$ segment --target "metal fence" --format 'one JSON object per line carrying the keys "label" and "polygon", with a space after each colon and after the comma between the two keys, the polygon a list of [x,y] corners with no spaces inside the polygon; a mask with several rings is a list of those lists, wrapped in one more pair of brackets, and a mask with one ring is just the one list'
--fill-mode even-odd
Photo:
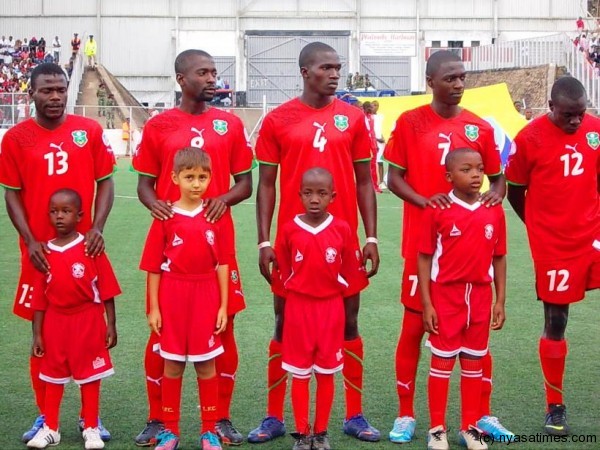
{"label": "metal fence", "polygon": [[590,109],[597,110],[600,106],[600,72],[596,71],[583,52],[579,51],[575,45],[571,43],[567,52],[567,68],[570,74],[581,82],[584,86],[587,92],[588,98],[591,105]]}

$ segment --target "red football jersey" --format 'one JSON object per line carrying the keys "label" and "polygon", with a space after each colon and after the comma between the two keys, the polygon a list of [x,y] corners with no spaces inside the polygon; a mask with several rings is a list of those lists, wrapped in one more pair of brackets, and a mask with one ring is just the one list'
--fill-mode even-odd
{"label": "red football jersey", "polygon": [[587,114],[576,134],[566,134],[550,121],[549,116],[542,116],[529,123],[516,137],[506,166],[506,176],[509,183],[527,187],[525,206],[525,218],[533,260],[550,260],[572,258],[588,252],[595,239],[600,235],[600,197],[598,193],[598,175],[600,171],[600,119]]}
{"label": "red football jersey", "polygon": [[196,275],[214,272],[219,264],[226,260],[225,255],[228,244],[223,241],[223,235],[218,224],[212,224],[208,222],[202,213],[203,209],[202,206],[193,211],[187,211],[177,207],[173,208],[174,215],[172,219],[164,221],[155,219],[150,228],[146,241],[139,269],[153,273],[159,273],[166,271],[179,274]]}
{"label": "red football jersey", "polygon": [[343,274],[351,272],[354,265],[352,261],[356,256],[352,250],[352,238],[353,234],[347,222],[330,215],[319,227],[313,227],[305,223],[297,216],[291,221],[283,225],[279,236],[281,245],[276,248],[277,258],[281,278],[287,290],[316,297],[328,298],[341,294],[349,286]]}
{"label": "red football jersey", "polygon": [[230,190],[231,176],[244,173],[252,170],[253,160],[252,149],[247,139],[243,124],[238,117],[217,108],[211,108],[199,115],[192,115],[175,108],[151,118],[144,128],[141,143],[132,160],[132,165],[137,172],[156,178],[156,194],[159,199],[175,201],[180,198],[180,190],[172,181],[173,159],[177,151],[188,146],[200,148],[207,152],[211,158],[212,178],[206,194],[207,198],[219,196]]}
{"label": "red football jersey", "polygon": [[[425,197],[430,197],[436,194],[450,191],[452,187],[445,177],[445,159],[448,152],[460,148],[470,148],[477,151],[481,154],[486,175],[498,175],[502,172],[500,155],[495,142],[493,128],[487,122],[464,108],[458,116],[451,119],[445,119],[436,114],[429,104],[403,113],[397,120],[390,141],[384,152],[384,159],[393,165],[405,170],[405,180],[417,193]],[[405,201],[403,210],[402,257],[416,257],[421,226],[421,218],[424,210]]]}
{"label": "red football jersey", "polygon": [[433,255],[431,280],[440,283],[452,283],[459,282],[464,283],[485,284],[493,282],[492,260],[494,256],[501,256],[506,254],[506,229],[504,212],[502,206],[492,207],[484,207],[478,202],[472,205],[457,198],[454,194],[450,193],[453,203],[449,209],[434,208],[426,208],[422,217],[421,237],[419,243],[418,252],[429,255]]}
{"label": "red football jersey", "polygon": [[51,268],[49,273],[40,287],[44,290],[45,295],[34,296],[33,305],[33,310],[46,310],[48,306],[59,309],[63,312],[76,312],[90,303],[99,303],[113,298],[122,293],[109,260],[105,252],[94,258],[85,255],[84,236],[80,234],[74,241],[62,247],[56,245],[49,241],[48,246],[52,253],[46,255]]}
{"label": "red football jersey", "polygon": [[29,226],[35,238],[39,241],[47,241],[56,236],[48,217],[49,198],[57,189],[70,188],[78,192],[82,199],[83,217],[77,228],[80,232],[86,232],[91,228],[93,206],[96,182],[111,176],[115,165],[114,155],[108,141],[104,136],[102,129],[96,121],[79,116],[67,115],[65,121],[56,130],[49,130],[40,126],[32,119],[23,122],[8,130],[2,139],[0,155],[0,184],[9,189],[20,190]]}
{"label": "red football jersey", "polygon": [[330,204],[329,209],[332,214],[348,222],[352,230],[358,230],[358,214],[356,188],[353,163],[359,161],[368,161],[371,157],[371,145],[365,115],[361,110],[337,99],[324,108],[316,109],[306,105],[296,98],[276,108],[266,116],[261,127],[256,146],[257,159],[263,164],[280,165],[279,181],[280,185],[280,195],[278,219],[278,229],[297,215],[304,212],[299,193],[302,176],[306,170],[317,166],[328,169],[332,174],[337,195],[334,202]]}

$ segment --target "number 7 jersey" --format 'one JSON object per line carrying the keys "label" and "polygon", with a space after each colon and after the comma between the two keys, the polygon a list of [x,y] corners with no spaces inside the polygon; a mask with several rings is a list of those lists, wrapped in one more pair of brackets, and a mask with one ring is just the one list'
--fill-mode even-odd
{"label": "number 7 jersey", "polygon": [[575,134],[566,134],[545,115],[528,124],[516,137],[506,167],[506,177],[509,184],[526,187],[525,215],[532,256],[536,261],[573,258],[589,252],[595,239],[600,239],[600,197],[598,193],[598,175],[600,171],[600,120],[588,114]]}

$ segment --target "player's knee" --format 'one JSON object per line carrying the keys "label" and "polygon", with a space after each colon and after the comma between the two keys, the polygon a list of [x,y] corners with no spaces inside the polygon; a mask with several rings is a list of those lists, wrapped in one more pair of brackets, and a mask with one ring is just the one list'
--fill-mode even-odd
{"label": "player's knee", "polygon": [[544,337],[554,340],[560,340],[564,338],[564,332],[565,332],[568,320],[568,309],[564,308],[547,308],[546,311],[545,318]]}
{"label": "player's knee", "polygon": [[279,342],[283,341],[282,340],[283,333],[284,319],[284,315],[282,314],[276,314],[275,317],[275,322],[274,339]]}
{"label": "player's knee", "polygon": [[352,340],[358,338],[359,334],[358,329],[358,320],[357,316],[350,318],[346,317],[344,332],[344,340]]}

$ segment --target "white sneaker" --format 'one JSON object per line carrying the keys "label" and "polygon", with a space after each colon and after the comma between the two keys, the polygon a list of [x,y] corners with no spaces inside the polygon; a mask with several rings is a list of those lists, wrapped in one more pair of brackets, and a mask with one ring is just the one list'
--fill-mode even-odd
{"label": "white sneaker", "polygon": [[487,444],[484,442],[483,433],[477,428],[470,425],[468,430],[463,430],[459,431],[459,441],[461,445],[466,446],[468,450],[487,450],[488,448]]}
{"label": "white sneaker", "polygon": [[98,428],[94,428],[88,427],[82,433],[84,441],[84,446],[86,450],[104,449],[105,445],[100,436],[100,432]]}
{"label": "white sneaker", "polygon": [[43,449],[49,446],[55,446],[59,444],[61,439],[60,433],[51,429],[45,424],[38,431],[31,440],[27,442],[27,447],[32,448]]}
{"label": "white sneaker", "polygon": [[386,183],[382,181],[379,185],[379,189],[384,190],[388,189],[387,188],[387,187]]}
{"label": "white sneaker", "polygon": [[443,426],[441,425],[436,427],[429,430],[427,438],[427,450],[449,450],[449,446],[447,438],[447,433]]}

